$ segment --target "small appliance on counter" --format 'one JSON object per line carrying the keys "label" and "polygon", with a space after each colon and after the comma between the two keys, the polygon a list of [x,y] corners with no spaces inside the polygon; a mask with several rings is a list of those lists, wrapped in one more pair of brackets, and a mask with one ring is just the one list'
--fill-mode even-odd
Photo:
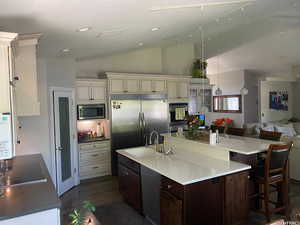
{"label": "small appliance on counter", "polygon": [[80,120],[90,120],[105,119],[106,115],[105,111],[105,104],[87,104],[83,105],[78,105],[77,108],[77,119]]}

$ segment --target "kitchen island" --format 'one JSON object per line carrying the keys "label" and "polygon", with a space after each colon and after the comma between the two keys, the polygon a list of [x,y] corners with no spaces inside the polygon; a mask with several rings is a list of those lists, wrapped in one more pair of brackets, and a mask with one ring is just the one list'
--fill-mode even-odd
{"label": "kitchen island", "polygon": [[[41,155],[39,154],[31,155],[17,156],[12,159],[7,161],[7,166],[5,171],[0,171],[5,174],[2,178],[1,188],[2,194],[0,198],[0,225],[22,225],[26,224],[35,225],[60,225],[60,201],[57,194],[46,166]],[[1,169],[3,169],[3,165],[2,163]]]}
{"label": "kitchen island", "polygon": [[170,155],[165,155],[157,152],[150,147],[141,147],[119,150],[119,163],[118,167],[119,173],[119,187],[124,200],[140,213],[144,215],[156,224],[165,225],[194,225],[205,224],[218,225],[222,224],[226,225],[241,224],[247,219],[248,213],[248,196],[247,192],[248,184],[248,171],[251,167],[247,165],[240,163],[222,159],[222,157],[214,155],[210,156],[192,151],[187,146],[184,148],[178,148],[174,149],[174,154]]}

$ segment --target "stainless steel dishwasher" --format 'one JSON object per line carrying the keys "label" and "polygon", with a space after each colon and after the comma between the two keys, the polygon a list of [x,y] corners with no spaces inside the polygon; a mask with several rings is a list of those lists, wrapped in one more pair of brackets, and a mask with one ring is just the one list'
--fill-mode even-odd
{"label": "stainless steel dishwasher", "polygon": [[160,191],[161,179],[161,175],[152,170],[147,168],[148,167],[141,166],[141,179],[142,187],[143,207],[143,211],[145,216],[152,224],[156,225],[160,225]]}

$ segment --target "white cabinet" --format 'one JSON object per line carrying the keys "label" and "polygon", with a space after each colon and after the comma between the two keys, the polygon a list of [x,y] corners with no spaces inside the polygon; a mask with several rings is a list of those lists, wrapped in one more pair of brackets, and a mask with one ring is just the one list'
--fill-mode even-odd
{"label": "white cabinet", "polygon": [[[0,41],[0,113],[10,112],[11,110],[10,106],[11,92],[10,83],[11,77],[10,70],[9,66],[10,62],[9,46],[1,45]],[[1,36],[0,39],[1,40]]]}
{"label": "white cabinet", "polygon": [[186,82],[178,82],[178,98],[188,98],[188,94],[189,96],[188,91],[189,93],[188,83]]}
{"label": "white cabinet", "polygon": [[176,99],[177,97],[177,82],[175,81],[169,81],[168,84],[168,98],[171,99]]}
{"label": "white cabinet", "polygon": [[139,80],[135,79],[127,79],[123,78],[125,79],[114,79],[110,80],[110,92],[113,93],[137,93],[139,90]]}
{"label": "white cabinet", "polygon": [[122,79],[114,79],[110,80],[110,92],[113,93],[120,93],[124,92],[124,80]]}
{"label": "white cabinet", "polygon": [[146,92],[165,92],[166,90],[166,81],[164,80],[140,80],[141,84],[140,91],[144,93],[144,92],[148,93]]}
{"label": "white cabinet", "polygon": [[108,141],[102,141],[98,142],[90,143],[85,143],[79,144],[79,169],[80,179],[86,179],[108,175],[111,175],[111,159],[110,142]]}
{"label": "white cabinet", "polygon": [[132,93],[136,93],[139,92],[139,80],[133,79],[128,79],[124,80],[125,87],[124,88],[124,92]]}
{"label": "white cabinet", "polygon": [[152,92],[152,81],[150,80],[141,80],[141,89],[140,87],[141,92]]}
{"label": "white cabinet", "polygon": [[0,221],[0,225],[25,225],[23,224],[38,225],[42,224],[45,225],[59,225],[61,224],[60,213],[60,209],[56,208],[52,209],[51,209],[39,212],[29,214],[12,218]]}
{"label": "white cabinet", "polygon": [[171,101],[180,102],[184,102],[188,101],[189,93],[189,82],[185,80],[178,80],[174,81],[168,81],[168,99]]}
{"label": "white cabinet", "polygon": [[77,102],[77,103],[82,104],[89,104],[102,103],[106,101],[106,82],[107,81],[98,79],[100,80],[94,79],[86,80],[80,79],[82,80],[77,80],[76,84]]}
{"label": "white cabinet", "polygon": [[184,102],[188,102],[189,91],[189,87],[190,77],[184,76],[177,76],[174,79],[174,75],[168,75],[146,74],[137,74],[121,73],[117,73],[107,72],[106,75],[109,81],[109,93],[113,94],[128,93],[144,94],[151,93],[157,93],[168,94],[168,98],[175,101]]}
{"label": "white cabinet", "polygon": [[166,81],[164,80],[154,80],[153,82],[152,80],[153,91],[156,92],[165,92],[166,90]]}
{"label": "white cabinet", "polygon": [[16,106],[17,116],[35,116],[40,115],[40,104],[38,94],[37,68],[37,55],[36,51],[38,42],[40,35],[20,35],[18,42],[17,53],[15,59],[15,76],[19,79],[15,82],[16,84],[15,92],[16,98]]}

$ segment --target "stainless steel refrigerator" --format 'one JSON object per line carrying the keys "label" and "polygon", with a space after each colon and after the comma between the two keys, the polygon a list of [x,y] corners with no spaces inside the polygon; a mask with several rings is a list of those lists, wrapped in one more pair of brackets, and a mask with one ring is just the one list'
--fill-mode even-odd
{"label": "stainless steel refrigerator", "polygon": [[147,95],[132,95],[129,94],[125,95],[111,95],[111,130],[112,168],[112,174],[117,176],[117,155],[116,150],[145,145],[147,138],[149,142],[149,136],[152,131],[155,130],[159,133],[164,133],[168,132],[169,123],[168,120],[168,105],[166,99],[166,95],[151,94]]}

